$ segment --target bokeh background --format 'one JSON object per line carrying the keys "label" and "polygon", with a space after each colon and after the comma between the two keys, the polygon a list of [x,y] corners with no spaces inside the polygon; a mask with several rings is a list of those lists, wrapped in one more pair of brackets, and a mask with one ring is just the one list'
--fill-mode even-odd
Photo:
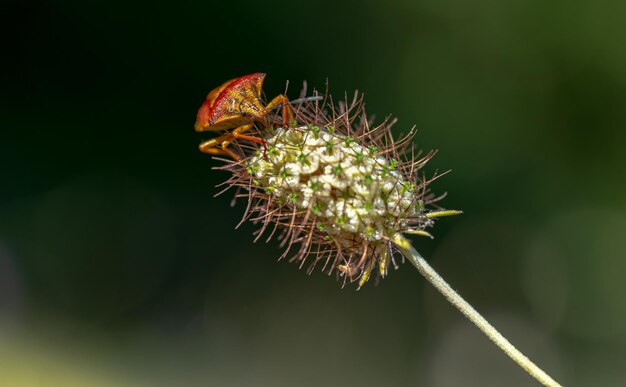
{"label": "bokeh background", "polygon": [[204,137],[193,130],[195,114],[207,92],[227,79],[257,71],[268,72],[265,89],[270,97],[282,92],[290,79],[289,96],[296,97],[302,81],[322,89],[328,77],[331,95],[365,91],[368,111],[381,119],[390,113],[399,118],[397,133],[418,125],[417,146],[440,151],[427,168],[429,172],[453,170],[433,185],[434,191],[450,193],[442,205],[465,210],[462,216],[441,220],[433,231],[436,240],[416,239],[416,246],[441,274],[521,349],[566,386],[623,386],[626,380],[626,76],[626,3],[620,0],[580,1],[347,1],[186,1],[160,2],[5,1],[1,7],[4,14],[0,109],[0,385],[5,386],[462,386],[527,386],[535,383],[503,355],[406,264],[377,286],[370,284],[358,292],[317,271],[310,276],[293,265],[276,261],[280,251],[276,243],[253,245],[251,224],[234,229],[244,209],[243,203],[230,207],[231,194],[213,198],[226,174],[210,169],[219,164],[196,150]]}

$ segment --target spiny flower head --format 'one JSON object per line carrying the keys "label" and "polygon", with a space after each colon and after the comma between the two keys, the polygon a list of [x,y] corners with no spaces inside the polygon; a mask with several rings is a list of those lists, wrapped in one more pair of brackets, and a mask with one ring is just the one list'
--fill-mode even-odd
{"label": "spiny flower head", "polygon": [[432,211],[427,208],[438,199],[429,194],[428,185],[435,177],[428,179],[417,173],[433,155],[432,151],[422,156],[413,149],[412,141],[415,131],[395,141],[391,134],[391,126],[396,122],[388,119],[375,127],[367,117],[361,99],[356,95],[350,103],[308,102],[297,107],[293,128],[273,127],[259,129],[266,146],[242,141],[236,142],[244,156],[239,162],[228,162],[223,168],[233,173],[226,185],[238,188],[237,197],[247,198],[248,206],[242,221],[249,220],[261,224],[256,239],[268,233],[267,241],[276,234],[285,250],[281,258],[293,254],[290,260],[299,263],[301,267],[308,262],[310,272],[318,265],[329,274],[336,272],[347,281],[359,281],[359,288],[367,281],[375,269],[380,277],[384,277],[393,258],[394,247],[392,240],[399,232],[430,236],[425,230],[433,225],[435,217],[453,213],[444,211]]}

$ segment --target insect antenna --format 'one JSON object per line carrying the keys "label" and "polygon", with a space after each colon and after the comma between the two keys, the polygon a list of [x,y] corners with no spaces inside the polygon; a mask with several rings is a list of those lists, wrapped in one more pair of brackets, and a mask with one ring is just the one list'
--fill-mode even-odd
{"label": "insect antenna", "polygon": [[270,110],[274,110],[278,109],[287,105],[300,104],[307,102],[321,101],[325,98],[322,96],[310,96],[308,97],[300,98],[290,101],[286,103],[282,103],[272,107]]}

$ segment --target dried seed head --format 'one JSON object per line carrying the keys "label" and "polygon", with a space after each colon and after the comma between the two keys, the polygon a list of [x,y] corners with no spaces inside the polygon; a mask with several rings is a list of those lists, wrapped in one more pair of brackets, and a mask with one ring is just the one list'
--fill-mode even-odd
{"label": "dried seed head", "polygon": [[262,224],[256,239],[269,232],[268,240],[278,231],[282,246],[287,246],[281,258],[296,250],[291,260],[304,264],[309,261],[309,273],[317,264],[329,273],[337,272],[347,281],[359,281],[360,287],[368,280],[375,269],[379,276],[385,276],[394,253],[391,241],[398,232],[430,236],[425,230],[433,225],[435,216],[444,212],[432,212],[427,206],[438,199],[429,194],[427,186],[435,177],[428,179],[418,174],[419,169],[434,155],[432,151],[422,157],[414,151],[411,141],[415,130],[398,140],[393,140],[390,127],[396,122],[388,120],[373,128],[367,119],[361,99],[356,94],[351,103],[311,102],[299,105],[296,114],[296,128],[271,127],[260,132],[266,143],[266,147],[243,141],[237,142],[244,157],[238,162],[230,162],[222,168],[233,173],[226,185],[239,187],[237,197],[247,197],[248,205],[243,220],[251,220]]}

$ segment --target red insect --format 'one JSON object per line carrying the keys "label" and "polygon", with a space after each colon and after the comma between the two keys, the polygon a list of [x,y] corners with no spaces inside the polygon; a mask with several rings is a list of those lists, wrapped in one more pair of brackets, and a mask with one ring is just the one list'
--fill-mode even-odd
{"label": "red insect", "polygon": [[242,134],[252,128],[255,122],[261,122],[267,125],[265,118],[271,110],[282,107],[283,123],[287,127],[294,121],[294,114],[286,96],[281,94],[276,97],[264,106],[262,95],[262,87],[266,73],[255,73],[230,80],[211,91],[198,111],[195,130],[199,132],[210,131],[225,131],[227,132],[217,137],[201,143],[199,147],[202,152],[214,155],[226,155],[238,161],[240,157],[226,148],[234,139],[242,139],[259,143],[265,145],[265,141],[261,138]]}

